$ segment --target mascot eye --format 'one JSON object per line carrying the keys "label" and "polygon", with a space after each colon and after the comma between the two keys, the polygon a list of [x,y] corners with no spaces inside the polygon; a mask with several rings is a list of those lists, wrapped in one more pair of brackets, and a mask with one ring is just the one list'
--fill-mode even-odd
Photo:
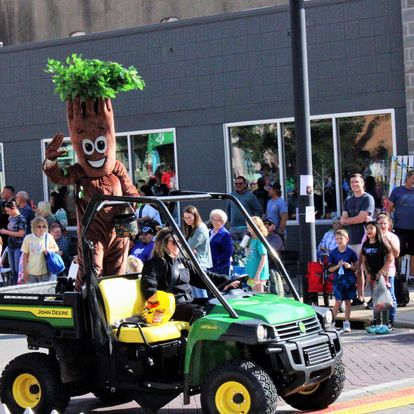
{"label": "mascot eye", "polygon": [[82,146],[83,150],[86,155],[90,155],[94,152],[95,148],[93,142],[89,139],[83,139],[82,142]]}
{"label": "mascot eye", "polygon": [[95,143],[95,147],[97,152],[101,153],[105,153],[107,148],[107,140],[105,136],[100,136],[96,139]]}

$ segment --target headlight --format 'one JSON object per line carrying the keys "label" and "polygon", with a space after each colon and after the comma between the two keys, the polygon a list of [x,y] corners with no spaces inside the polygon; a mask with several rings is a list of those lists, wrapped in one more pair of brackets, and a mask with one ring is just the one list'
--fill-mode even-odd
{"label": "headlight", "polygon": [[273,327],[269,325],[259,325],[257,328],[257,338],[259,341],[268,340],[274,340],[275,338],[275,331]]}
{"label": "headlight", "polygon": [[325,327],[327,328],[328,327],[332,324],[333,320],[333,314],[331,310],[329,309],[324,316]]}
{"label": "headlight", "polygon": [[326,308],[317,306],[312,306],[315,311],[316,312],[321,323],[323,328],[328,330],[331,326],[333,322],[333,314],[331,310],[331,309]]}
{"label": "headlight", "polygon": [[264,340],[267,336],[267,332],[266,328],[262,325],[259,325],[257,329],[257,338],[260,340]]}

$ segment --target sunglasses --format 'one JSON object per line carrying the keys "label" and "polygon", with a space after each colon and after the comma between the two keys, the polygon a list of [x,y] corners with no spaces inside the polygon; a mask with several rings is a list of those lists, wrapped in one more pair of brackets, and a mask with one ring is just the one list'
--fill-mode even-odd
{"label": "sunglasses", "polygon": [[38,225],[35,227],[40,228],[47,229],[47,226],[45,225]]}
{"label": "sunglasses", "polygon": [[244,182],[235,182],[235,186],[240,186],[244,185]]}

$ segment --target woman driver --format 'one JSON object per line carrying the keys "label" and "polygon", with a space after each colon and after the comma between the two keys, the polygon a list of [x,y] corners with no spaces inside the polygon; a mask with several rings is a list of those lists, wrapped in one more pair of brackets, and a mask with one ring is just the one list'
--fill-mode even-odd
{"label": "woman driver", "polygon": [[[142,273],[141,289],[146,300],[151,303],[151,297],[156,303],[156,291],[160,290],[174,294],[176,303],[176,307],[173,319],[177,320],[190,321],[193,315],[193,311],[206,303],[206,299],[195,299],[193,298],[190,284],[202,288],[206,287],[193,264],[182,256],[179,245],[170,228],[164,228],[159,231],[156,238],[152,257],[145,263]],[[229,276],[206,272],[215,285],[219,285],[229,280],[229,284],[224,289],[239,287],[239,282],[230,282]]]}

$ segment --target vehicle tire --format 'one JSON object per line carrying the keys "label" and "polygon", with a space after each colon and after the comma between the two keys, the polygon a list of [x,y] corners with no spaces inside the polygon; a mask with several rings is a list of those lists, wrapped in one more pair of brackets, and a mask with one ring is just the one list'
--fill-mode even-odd
{"label": "vehicle tire", "polygon": [[257,413],[266,414],[272,414],[276,412],[277,400],[277,393],[275,385],[269,375],[261,368],[249,361],[232,361],[212,370],[204,382],[201,389],[201,402],[203,414],[253,414]]}
{"label": "vehicle tire", "polygon": [[99,388],[94,390],[93,393],[99,400],[106,404],[117,405],[117,404],[126,403],[135,399],[132,393],[125,390],[117,390],[113,393],[108,389]]}
{"label": "vehicle tire", "polygon": [[18,414],[23,413],[26,408],[31,408],[38,414],[49,414],[53,409],[58,410],[61,414],[66,409],[70,398],[60,380],[59,367],[57,361],[52,357],[46,354],[37,352],[24,354],[17,357],[8,364],[3,371],[0,381],[0,395],[2,403],[6,404],[10,411],[14,414]]}
{"label": "vehicle tire", "polygon": [[334,374],[330,377],[320,383],[306,389],[301,392],[290,395],[283,398],[287,404],[299,410],[320,410],[326,408],[338,398],[344,386],[345,378],[345,369],[342,360],[336,363]]}

